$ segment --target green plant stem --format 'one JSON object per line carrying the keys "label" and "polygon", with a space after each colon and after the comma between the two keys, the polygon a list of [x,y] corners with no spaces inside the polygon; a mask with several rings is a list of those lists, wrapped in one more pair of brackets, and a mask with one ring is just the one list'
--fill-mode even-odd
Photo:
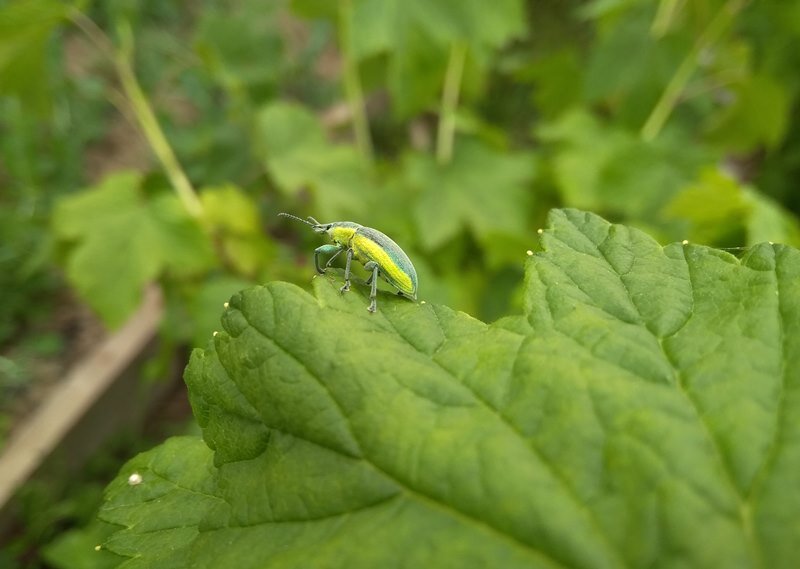
{"label": "green plant stem", "polygon": [[148,143],[157,157],[186,211],[193,217],[198,218],[202,216],[203,210],[202,203],[177,159],[160,125],[150,104],[137,79],[132,66],[133,38],[130,28],[125,25],[118,28],[121,44],[118,49],[97,26],[94,22],[76,9],[71,14],[70,18],[102,52],[109,56],[112,60],[126,99]]}
{"label": "green plant stem", "polygon": [[451,161],[453,153],[456,122],[456,115],[467,51],[467,45],[463,42],[456,42],[451,47],[440,106],[439,120],[437,134],[436,153],[437,161],[441,164],[446,164]]}
{"label": "green plant stem", "polygon": [[738,12],[747,4],[747,0],[729,0],[718,12],[697,40],[689,52],[676,70],[650,114],[642,128],[640,134],[643,140],[651,142],[659,133],[677,104],[680,97],[697,66],[700,53],[715,43],[733,21]]}
{"label": "green plant stem", "polygon": [[683,4],[685,0],[661,0],[660,2],[650,30],[654,37],[659,38],[666,34],[676,15],[680,8]]}
{"label": "green plant stem", "polygon": [[125,26],[120,29],[121,46],[114,56],[115,66],[120,79],[123,90],[131,104],[136,117],[148,142],[161,163],[170,181],[187,211],[194,217],[200,217],[203,212],[202,205],[192,185],[179,163],[160,126],[153,110],[137,79],[132,66],[133,38],[129,27]]}
{"label": "green plant stem", "polygon": [[353,12],[351,0],[339,0],[339,37],[340,47],[343,59],[344,86],[346,96],[352,117],[354,132],[356,143],[364,159],[371,164],[374,155],[365,103],[352,43],[352,18]]}

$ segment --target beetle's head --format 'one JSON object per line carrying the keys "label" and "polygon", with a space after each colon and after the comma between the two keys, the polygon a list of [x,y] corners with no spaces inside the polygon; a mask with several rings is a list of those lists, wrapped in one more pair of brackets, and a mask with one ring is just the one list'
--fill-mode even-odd
{"label": "beetle's head", "polygon": [[310,223],[314,231],[318,233],[329,233],[334,224],[331,223],[323,224],[319,222],[311,216],[307,218]]}

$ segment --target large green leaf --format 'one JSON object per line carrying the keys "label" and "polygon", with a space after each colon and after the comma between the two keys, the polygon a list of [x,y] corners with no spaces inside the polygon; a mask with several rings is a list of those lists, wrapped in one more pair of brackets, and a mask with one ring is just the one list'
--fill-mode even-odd
{"label": "large green leaf", "polygon": [[[641,232],[575,210],[554,211],[542,239],[543,251],[527,258],[525,314],[489,325],[449,309],[381,295],[378,314],[368,315],[363,287],[341,297],[336,276],[315,279],[315,297],[285,282],[249,289],[233,297],[211,346],[195,351],[185,376],[204,439],[175,439],[131,461],[109,488],[103,519],[123,526],[105,546],[130,558],[124,567],[461,567],[754,567],[795,568],[800,475],[800,252],[787,246],[762,244],[749,249],[742,258],[701,246],[674,244],[662,247]],[[140,485],[128,483],[134,472],[142,477]]]}

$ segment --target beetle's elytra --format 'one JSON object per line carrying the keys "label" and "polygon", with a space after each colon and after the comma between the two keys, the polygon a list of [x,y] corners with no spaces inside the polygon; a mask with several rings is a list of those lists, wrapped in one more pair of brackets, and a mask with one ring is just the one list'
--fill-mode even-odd
{"label": "beetle's elytra", "polygon": [[[398,290],[398,293],[415,301],[417,292],[417,276],[412,262],[403,250],[389,237],[378,230],[347,221],[322,223],[311,217],[306,220],[287,213],[280,213],[279,216],[288,217],[310,225],[316,233],[327,233],[333,244],[322,245],[315,250],[314,261],[317,272],[322,275],[340,253],[346,252],[345,282],[340,290],[345,293],[350,287],[351,260],[356,259],[371,273],[367,283],[371,285],[369,312],[375,312],[377,308],[376,298],[377,294],[377,277],[381,277]],[[331,255],[323,268],[320,264],[320,255]]]}

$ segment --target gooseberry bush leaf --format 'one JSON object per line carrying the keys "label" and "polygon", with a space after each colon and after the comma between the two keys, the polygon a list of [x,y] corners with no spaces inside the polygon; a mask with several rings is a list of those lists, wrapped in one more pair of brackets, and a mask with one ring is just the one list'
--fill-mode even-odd
{"label": "gooseberry bush leaf", "polygon": [[[127,558],[123,567],[364,567],[755,567],[790,568],[796,564],[800,474],[800,252],[788,246],[760,244],[740,256],[680,242],[663,247],[643,233],[576,210],[555,210],[541,238],[542,251],[527,257],[524,313],[487,324],[447,308],[380,294],[377,314],[369,315],[363,285],[342,296],[336,274],[315,278],[313,295],[280,281],[234,294],[222,318],[222,328],[205,350],[195,350],[185,376],[203,438],[175,438],[129,462],[108,489],[101,518],[121,527],[103,546]],[[128,483],[133,472],[142,475],[141,484]]]}
{"label": "gooseberry bush leaf", "polygon": [[143,287],[161,274],[168,273],[178,276],[192,276],[208,270],[214,263],[214,250],[208,237],[188,214],[174,194],[164,191],[149,195],[143,186],[144,182],[140,174],[128,171],[111,175],[95,186],[60,199],[55,206],[52,220],[54,233],[67,249],[65,262],[67,277],[82,297],[110,327],[120,326],[140,304]]}
{"label": "gooseberry bush leaf", "polygon": [[257,125],[259,141],[266,154],[265,165],[281,191],[294,197],[308,187],[314,192],[319,217],[323,219],[344,219],[348,214],[363,213],[363,196],[372,193],[368,184],[363,181],[369,178],[366,167],[353,146],[341,144],[333,144],[328,141],[319,119],[311,112],[297,104],[285,103],[271,103],[260,109]]}

